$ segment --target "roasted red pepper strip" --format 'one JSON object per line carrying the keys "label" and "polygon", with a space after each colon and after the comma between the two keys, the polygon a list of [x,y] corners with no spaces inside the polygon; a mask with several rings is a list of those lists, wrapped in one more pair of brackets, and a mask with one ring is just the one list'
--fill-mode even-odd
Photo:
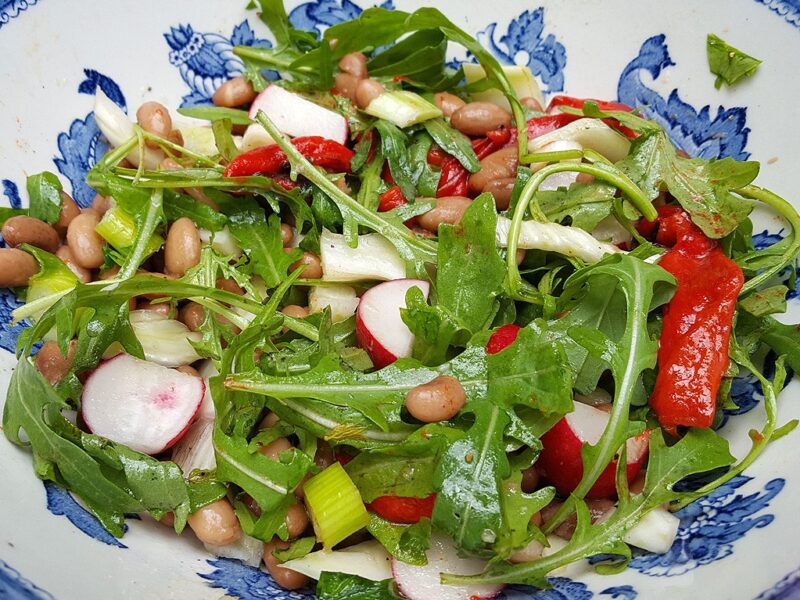
{"label": "roasted red pepper strip", "polygon": [[[583,110],[585,103],[590,102],[595,103],[601,111],[617,111],[630,112],[634,109],[623,103],[611,101],[602,101],[594,99],[585,99],[566,96],[556,96],[551,99],[546,112],[558,114],[559,107],[566,106]],[[616,129],[625,135],[630,138],[635,138],[639,135],[632,130],[622,125],[614,119],[603,119],[604,122],[611,127]]]}
{"label": "roasted red pepper strip", "polygon": [[[300,153],[314,165],[336,172],[350,172],[350,163],[355,153],[348,148],[337,142],[318,136],[295,137],[291,142]],[[224,172],[225,177],[240,177],[260,174],[265,175],[275,174],[290,165],[285,152],[276,144],[259,147],[239,155],[228,164]]]}
{"label": "roasted red pepper strip", "polygon": [[382,496],[374,499],[371,503],[367,504],[367,508],[382,518],[393,523],[408,524],[413,524],[418,522],[423,518],[430,518],[432,514],[436,496],[437,494],[433,493],[425,498],[421,498],[394,496]]}
{"label": "roasted red pepper strip", "polygon": [[[379,197],[379,201],[378,212],[387,212],[408,203],[400,187],[395,185],[384,192]],[[419,224],[415,216],[403,223],[410,228],[416,227]]]}
{"label": "roasted red pepper strip", "polygon": [[489,354],[496,354],[513,344],[522,328],[515,324],[508,324],[500,327],[492,333],[486,345],[486,352]]}
{"label": "roasted red pepper strip", "polygon": [[[682,209],[674,206],[659,207],[657,242],[673,246],[658,263],[677,279],[677,287],[674,297],[663,309],[663,321],[658,356],[658,373],[650,404],[665,430],[676,435],[678,426],[710,427],[714,419],[717,392],[729,361],[728,347],[738,295],[745,280],[739,266],[725,255],[717,242],[705,236]],[[639,230],[651,228],[647,224]]]}

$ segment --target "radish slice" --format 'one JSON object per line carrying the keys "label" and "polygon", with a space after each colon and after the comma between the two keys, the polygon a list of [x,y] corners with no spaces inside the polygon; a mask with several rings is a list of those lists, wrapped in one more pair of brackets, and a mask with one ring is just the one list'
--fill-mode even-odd
{"label": "radish slice", "polygon": [[341,550],[321,550],[310,553],[303,557],[285,562],[281,566],[301,573],[318,580],[322,572],[336,572],[355,575],[374,581],[381,581],[392,577],[389,555],[380,543],[374,540],[370,540]]}
{"label": "radish slice", "polygon": [[201,404],[205,390],[205,385],[202,379],[125,354],[121,354],[100,364],[91,374],[86,382],[81,399],[81,410],[84,421],[93,433],[147,454],[157,454],[172,446],[188,429]]}
{"label": "radish slice", "polygon": [[209,379],[219,375],[218,371],[211,360],[207,359],[201,363],[198,368],[198,372],[203,379],[205,384],[205,390],[203,399],[198,413],[197,418],[203,420],[215,420],[215,409],[211,393],[211,388],[209,384]]}
{"label": "radish slice", "polygon": [[[576,488],[583,474],[581,450],[584,443],[595,445],[599,440],[609,420],[609,413],[589,405],[576,402],[573,410],[542,436],[543,449],[537,462],[537,466],[544,477],[553,484],[561,495],[567,496]],[[639,473],[647,455],[649,443],[649,430],[628,440],[626,446],[628,482],[632,481]],[[615,476],[617,461],[613,460],[606,468],[587,494],[587,498],[607,498],[616,496]]]}
{"label": "radish slice", "polygon": [[261,109],[281,132],[294,137],[301,136],[319,136],[345,144],[348,139],[348,126],[347,121],[342,115],[322,107],[306,99],[299,95],[288,91],[276,85],[272,84],[265,88],[252,103],[249,113],[250,119],[255,119],[257,112]]}
{"label": "radish slice", "polygon": [[479,559],[460,558],[450,539],[440,534],[432,534],[430,542],[430,546],[426,553],[428,565],[422,566],[410,565],[394,558],[392,560],[392,569],[395,581],[402,595],[410,600],[481,600],[495,598],[502,590],[504,586],[483,584],[467,585],[446,585],[441,583],[440,574],[445,573],[461,575],[472,575],[480,573],[485,569],[487,563]]}
{"label": "radish slice", "polygon": [[415,279],[398,279],[382,283],[370,289],[361,298],[356,315],[356,335],[360,346],[366,350],[376,367],[381,368],[393,362],[399,358],[411,356],[414,339],[414,335],[402,320],[400,309],[406,307],[405,300],[407,291],[413,287],[418,287],[427,300],[430,288],[429,282]]}

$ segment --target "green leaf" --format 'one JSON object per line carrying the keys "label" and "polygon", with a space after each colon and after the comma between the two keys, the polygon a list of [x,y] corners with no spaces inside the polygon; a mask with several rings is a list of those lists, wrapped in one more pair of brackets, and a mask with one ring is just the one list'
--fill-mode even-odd
{"label": "green leaf", "polygon": [[365,579],[357,576],[340,573],[323,572],[320,576],[316,589],[317,600],[397,600],[402,597],[395,591],[392,578],[378,582]]}
{"label": "green leaf", "polygon": [[731,87],[744,77],[753,75],[755,71],[762,61],[751,56],[731,46],[714,34],[707,34],[707,53],[710,72],[717,76],[715,80],[715,86],[718,90],[724,83]]}
{"label": "green leaf", "polygon": [[216,146],[219,151],[222,158],[229,162],[239,155],[239,151],[234,141],[231,132],[233,122],[229,119],[225,118],[212,122],[212,129],[214,136]]}
{"label": "green leaf", "polygon": [[178,113],[185,116],[193,118],[214,121],[225,119],[230,120],[233,125],[248,125],[253,122],[249,117],[248,112],[244,110],[223,107],[211,106],[195,106],[193,107],[182,107],[177,109]]}
{"label": "green leaf", "polygon": [[424,518],[412,525],[400,525],[384,520],[375,514],[371,514],[367,529],[384,547],[394,557],[409,564],[422,566],[427,564],[426,551],[429,545],[431,532],[431,520]]}
{"label": "green leaf", "polygon": [[447,42],[443,34],[436,30],[422,30],[416,32],[376,55],[368,61],[367,66],[370,76],[375,78],[382,77],[407,77],[416,85],[425,85],[437,90],[440,83],[446,80],[444,71]]}
{"label": "green leaf", "polygon": [[410,161],[406,149],[409,143],[408,136],[398,127],[387,121],[379,120],[375,126],[380,135],[382,153],[388,162],[391,174],[395,182],[401,189],[404,195],[408,200],[413,201],[416,197],[416,185],[425,167],[420,163],[413,165]]}
{"label": "green leaf", "polygon": [[474,151],[470,139],[460,132],[452,127],[444,120],[444,119],[441,118],[424,121],[424,127],[436,143],[440,147],[459,161],[465,169],[471,172],[477,172],[480,168],[480,161]]}
{"label": "green leaf", "polygon": [[469,337],[469,333],[465,326],[457,321],[450,311],[439,305],[429,306],[420,289],[412,286],[406,294],[406,308],[401,310],[401,315],[404,322],[414,334],[413,356],[425,365],[438,365],[446,360],[449,347],[458,339],[463,345]]}
{"label": "green leaf", "polygon": [[271,31],[279,47],[288,45],[291,40],[290,32],[293,28],[288,18],[284,5],[283,0],[257,0],[260,10],[258,15],[261,20]]}
{"label": "green leaf", "polygon": [[522,472],[517,471],[514,475],[503,483],[503,492],[501,504],[504,520],[508,523],[508,527],[502,530],[495,550],[498,556],[507,559],[517,550],[525,547],[531,539],[536,539],[541,542],[545,542],[545,538],[535,525],[531,524],[531,517],[553,501],[555,494],[555,489],[551,487],[544,487],[530,494],[525,493],[521,489]]}
{"label": "green leaf", "polygon": [[240,197],[222,207],[228,218],[228,226],[232,234],[249,259],[245,268],[246,272],[257,274],[263,279],[268,288],[273,288],[286,278],[289,266],[301,257],[298,249],[290,253],[284,252],[280,229],[280,218],[276,215],[271,215],[268,220],[262,207],[252,198]]}
{"label": "green leaf", "polygon": [[718,161],[708,161],[699,158],[691,159],[678,157],[664,130],[653,130],[644,133],[632,143],[629,155],[618,163],[618,167],[630,177],[651,199],[656,199],[663,186],[689,212],[694,223],[700,227],[706,235],[714,239],[722,238],[736,229],[747,217],[753,208],[749,202],[731,193],[732,189],[742,187],[742,183],[751,181],[758,172],[758,163],[738,162],[728,158]]}
{"label": "green leaf", "polygon": [[57,223],[60,216],[62,203],[61,194],[63,189],[60,181],[57,176],[50,172],[46,171],[35,175],[28,176],[26,183],[29,200],[29,215],[51,224]]}
{"label": "green leaf", "polygon": [[275,550],[272,555],[282,563],[291,560],[304,557],[312,551],[316,543],[316,538],[312,536],[298,539],[292,542],[288,548],[281,550]]}
{"label": "green leaf", "polygon": [[474,333],[486,328],[491,322],[498,309],[498,296],[503,292],[504,264],[497,250],[495,235],[497,217],[494,201],[490,194],[481,194],[469,207],[458,225],[442,225],[439,229],[439,249],[437,285],[438,304],[450,312],[454,319]]}
{"label": "green leaf", "polygon": [[4,225],[7,220],[13,217],[23,215],[28,215],[28,208],[20,208],[0,207],[0,228]]}
{"label": "green leaf", "polygon": [[224,215],[205,204],[196,201],[192,198],[184,194],[168,191],[164,193],[163,205],[164,213],[167,220],[170,223],[182,217],[187,217],[193,221],[197,227],[207,229],[213,232],[218,232],[225,226],[227,219]]}
{"label": "green leaf", "polygon": [[765,343],[779,356],[784,356],[787,363],[794,371],[800,372],[800,326],[793,324],[783,324],[772,318],[766,318],[766,326],[759,338]]}
{"label": "green leaf", "polygon": [[536,195],[536,199],[542,211],[551,221],[563,224],[565,220],[569,218],[569,225],[583,229],[590,232],[594,230],[600,221],[611,214],[613,207],[613,202],[616,191],[615,187],[602,183],[592,183],[588,184],[578,184],[552,191],[539,191]]}
{"label": "green leaf", "polygon": [[776,285],[754,292],[743,299],[739,302],[739,306],[744,310],[757,317],[761,317],[773,314],[786,312],[787,307],[786,296],[789,290],[785,285]]}

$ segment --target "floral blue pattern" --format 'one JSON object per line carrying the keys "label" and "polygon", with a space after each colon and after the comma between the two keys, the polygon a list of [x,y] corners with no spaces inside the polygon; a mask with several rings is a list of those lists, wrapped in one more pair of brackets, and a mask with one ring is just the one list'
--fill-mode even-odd
{"label": "floral blue pattern", "polygon": [[227,595],[244,600],[314,600],[315,596],[312,590],[289,591],[285,590],[276,584],[268,573],[256,568],[248,566],[237,560],[224,558],[205,561],[215,569],[207,574],[198,573],[203,579],[207,580],[210,587],[224,590]]}
{"label": "floral blue pattern", "polygon": [[259,47],[271,47],[271,42],[256,37],[246,20],[234,27],[229,37],[210,32],[204,33],[195,32],[192,26],[188,24],[171,27],[170,32],[163,34],[170,49],[169,62],[178,69],[182,78],[191,91],[182,98],[182,107],[188,107],[210,103],[215,90],[225,81],[243,73],[243,62],[233,54],[233,47],[239,45]]}
{"label": "floral blue pattern", "polygon": [[767,527],[774,519],[774,514],[759,514],[768,507],[771,500],[784,488],[785,480],[781,478],[772,479],[765,484],[763,490],[747,495],[740,494],[738,490],[754,478],[739,475],[707,496],[698,500],[677,513],[681,521],[677,536],[670,551],[664,554],[637,553],[628,566],[646,575],[670,577],[683,574],[699,567],[722,559],[732,554],[734,543],[746,535],[751,529]]}
{"label": "floral blue pattern", "polygon": [[591,600],[595,594],[584,583],[565,577],[550,577],[547,582],[552,586],[548,589],[536,591],[530,587],[524,586],[508,586],[497,598],[497,600]]}
{"label": "floral blue pattern", "polygon": [[[289,19],[294,27],[308,31],[314,31],[320,36],[325,28],[349,20],[356,18],[360,15],[363,9],[350,0],[320,0],[315,2],[307,2],[299,5],[290,12]],[[392,0],[387,0],[379,6],[391,11],[395,8]]]}
{"label": "floral blue pattern", "polygon": [[510,21],[506,29],[506,33],[497,38],[498,23],[492,23],[476,35],[481,44],[490,50],[501,63],[509,65],[521,65],[528,66],[534,74],[547,86],[543,91],[547,93],[561,92],[564,88],[564,70],[567,58],[565,47],[551,34],[544,35],[544,9],[540,7],[533,10],[526,10]]}
{"label": "floral blue pattern", "polygon": [[[73,199],[82,207],[90,207],[96,192],[85,183],[85,175],[96,164],[96,160],[107,151],[108,147],[95,121],[93,113],[89,112],[86,117],[74,119],[67,132],[60,133],[57,140],[60,156],[53,159],[58,171],[70,181]],[[85,78],[78,86],[78,93],[94,96],[98,87],[117,105],[126,110],[125,98],[120,88],[113,79],[93,69],[84,69]]]}
{"label": "floral blue pattern", "polygon": [[0,559],[0,597],[4,600],[54,600],[52,595],[34,584],[25,578],[15,569]]}
{"label": "floral blue pattern", "polygon": [[0,29],[7,24],[13,19],[19,16],[22,12],[35,5],[38,0],[0,0]]}
{"label": "floral blue pattern", "polygon": [[[87,535],[107,545],[124,549],[128,547],[123,544],[106,530],[97,518],[74,499],[70,493],[61,487],[51,482],[44,482],[46,494],[47,508],[53,515],[66,517],[74,526]],[[123,527],[127,531],[127,524]]]}
{"label": "floral blue pattern", "polygon": [[799,29],[800,29],[800,0],[755,0],[760,4],[765,6],[783,18],[788,23]]}
{"label": "floral blue pattern", "polygon": [[600,592],[601,595],[609,595],[612,599],[627,600],[634,600],[637,598],[638,594],[634,588],[630,585],[622,585],[607,588]]}
{"label": "floral blue pattern", "polygon": [[669,54],[665,35],[661,34],[647,39],[642,45],[638,55],[623,70],[618,83],[618,96],[620,101],[632,106],[642,107],[645,114],[665,128],[673,142],[690,155],[707,159],[729,157],[745,161],[750,155],[745,150],[750,129],[746,127],[747,108],[743,107],[724,108],[718,107],[715,118],[711,118],[709,105],[697,110],[680,98],[678,90],[674,89],[666,99],[642,82],[641,74],[646,71],[656,80],[665,68],[675,65]]}

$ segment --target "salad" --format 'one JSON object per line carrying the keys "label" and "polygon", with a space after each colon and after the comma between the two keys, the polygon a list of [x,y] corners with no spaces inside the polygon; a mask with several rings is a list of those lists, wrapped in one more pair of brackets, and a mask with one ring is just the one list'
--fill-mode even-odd
{"label": "salad", "polygon": [[[25,322],[3,413],[3,433],[13,443],[30,447],[36,475],[69,489],[115,536],[123,536],[125,515],[146,513],[181,534],[187,528],[215,554],[262,566],[287,590],[316,585],[317,598],[491,599],[509,583],[547,588],[547,577],[590,559],[598,572],[618,572],[636,552],[668,552],[680,523],[673,513],[743,472],[764,450],[798,424],[777,422],[777,399],[790,369],[800,369],[799,328],[781,322],[800,244],[800,217],[790,203],[756,184],[758,162],[694,158],[675,148],[661,127],[623,103],[555,96],[546,104],[528,68],[500,66],[490,53],[433,7],[407,12],[373,8],[318,35],[293,28],[280,0],[260,0],[256,10],[277,41],[274,47],[237,47],[245,73],[220,85],[212,105],[176,111],[148,101],[130,118],[98,89],[93,117],[112,148],[86,175],[97,196],[91,208],[80,208],[50,172],[28,177],[29,209],[3,209],[0,286],[13,288],[24,303],[13,316]],[[766,419],[745,456],[736,460],[717,431],[733,401],[732,381],[750,371],[762,385]],[[754,248],[750,212],[759,206],[784,218],[792,232],[770,247]],[[454,67],[446,59],[448,44],[460,45],[477,61]],[[723,82],[751,74],[757,65],[744,54],[737,72],[726,62]]]}

